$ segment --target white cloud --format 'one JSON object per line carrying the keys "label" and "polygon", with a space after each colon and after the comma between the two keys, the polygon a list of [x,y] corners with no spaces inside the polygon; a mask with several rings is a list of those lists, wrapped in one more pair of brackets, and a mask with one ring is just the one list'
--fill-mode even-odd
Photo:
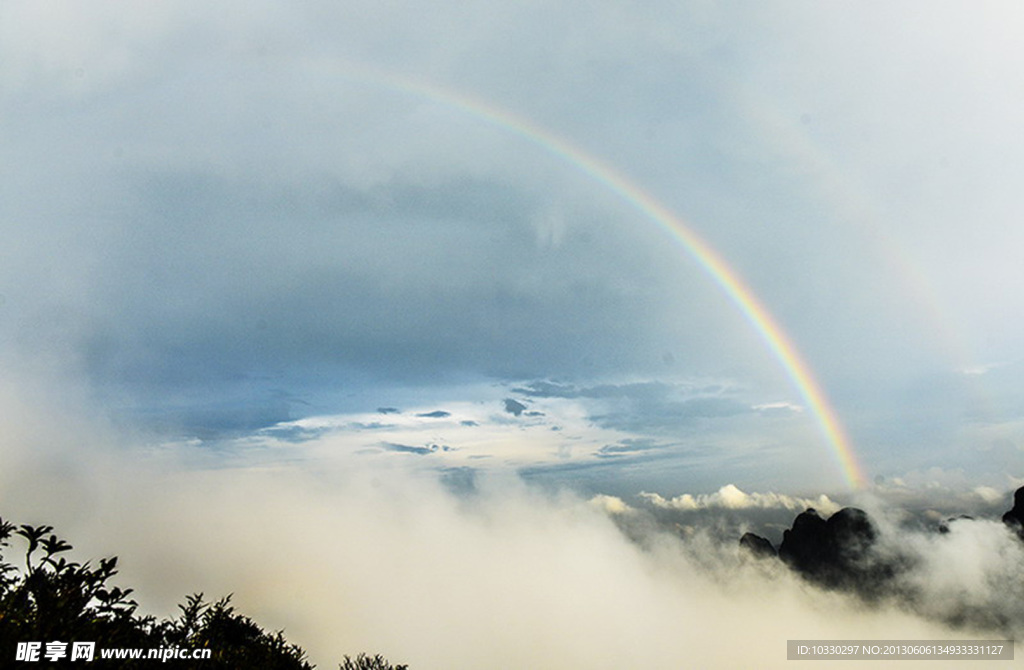
{"label": "white cloud", "polygon": [[[237,446],[258,445],[264,448],[293,450],[292,443],[299,444],[306,459],[332,458],[339,451],[360,452],[363,457],[393,459],[397,454],[387,452],[382,444],[401,445],[417,450],[437,445],[429,454],[429,468],[471,466],[477,469],[513,469],[523,467],[538,467],[570,461],[578,463],[599,462],[602,447],[630,438],[630,433],[597,426],[589,419],[587,406],[574,399],[556,398],[532,399],[526,409],[517,416],[505,410],[503,398],[507,397],[507,388],[490,387],[473,389],[463,394],[448,390],[449,400],[433,405],[406,407],[399,412],[379,412],[316,416],[280,423],[260,431],[258,436],[239,442]],[[406,453],[425,453],[406,449]]]}
{"label": "white cloud", "polygon": [[1012,491],[1021,486],[1022,480],[1007,472],[995,472],[969,475],[965,470],[948,470],[935,467],[924,470],[909,471],[897,476],[881,478],[861,494],[860,502],[866,507],[884,507],[904,509],[916,512],[927,510],[936,523],[944,518],[963,514],[986,516],[1002,514],[1012,506]]}
{"label": "white cloud", "polygon": [[983,501],[990,504],[1005,503],[1006,499],[1006,493],[995,489],[989,486],[978,486],[973,489],[973,493],[977,495]]}
{"label": "white cloud", "polygon": [[657,493],[643,492],[638,495],[657,508],[685,511],[693,511],[716,508],[737,510],[752,509],[785,509],[799,512],[813,507],[826,516],[840,509],[839,505],[823,494],[814,499],[794,497],[773,492],[763,493],[745,493],[731,483],[710,494],[684,494],[668,499]]}
{"label": "white cloud", "polygon": [[[659,530],[620,498],[602,495],[589,502],[567,493],[541,493],[510,477],[482,477],[467,498],[450,493],[432,473],[407,467],[409,459],[363,461],[341,451],[335,457],[240,467],[204,467],[187,459],[187,450],[151,452],[68,407],[57,414],[42,394],[32,402],[8,388],[2,398],[9,421],[2,446],[15,469],[0,473],[3,518],[20,523],[50,523],[75,546],[76,558],[120,555],[118,585],[133,587],[144,611],[168,616],[188,593],[201,590],[211,597],[233,592],[237,607],[268,628],[285,628],[288,639],[307,648],[320,667],[329,667],[343,655],[366,649],[421,668],[478,667],[678,667],[680,662],[708,667],[783,667],[786,639],[913,639],[964,638],[968,633],[936,623],[961,604],[1020,619],[1019,607],[1004,597],[1018,589],[1021,549],[997,523],[955,524],[949,536],[892,536],[900,550],[912,549],[925,567],[905,579],[920,600],[912,612],[885,601],[872,607],[843,595],[815,591],[777,565],[740,561],[734,537],[719,543],[696,526],[685,538]],[[820,501],[753,493],[727,485],[715,494],[677,498],[685,506],[721,507],[739,511]],[[634,517],[645,541],[633,542],[615,525]]]}
{"label": "white cloud", "polygon": [[636,510],[619,497],[603,494],[599,494],[592,497],[589,502],[596,507],[611,515],[615,515],[628,514]]}
{"label": "white cloud", "polygon": [[789,402],[783,401],[775,401],[777,402],[762,403],[754,405],[753,408],[760,411],[770,411],[785,410],[793,412],[803,412],[804,410],[803,406]]}

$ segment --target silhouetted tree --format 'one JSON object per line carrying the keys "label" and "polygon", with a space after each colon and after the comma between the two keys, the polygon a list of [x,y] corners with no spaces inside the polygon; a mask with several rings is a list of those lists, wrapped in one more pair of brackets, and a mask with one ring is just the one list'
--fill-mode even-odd
{"label": "silhouetted tree", "polygon": [[366,654],[360,653],[354,660],[346,655],[343,661],[339,666],[339,670],[409,670],[407,665],[393,665],[390,663],[379,654],[372,657],[367,656]]}
{"label": "silhouetted tree", "polygon": [[[169,658],[160,662],[161,667],[175,669],[198,668],[210,669],[313,670],[303,649],[286,641],[282,632],[268,633],[251,619],[234,611],[228,596],[212,603],[205,602],[201,593],[188,596],[178,617],[158,622],[153,616],[137,616],[137,602],[129,597],[133,591],[108,584],[116,573],[117,557],[102,559],[97,566],[69,561],[63,555],[73,547],[52,533],[52,526],[16,526],[0,518],[0,667],[8,667],[16,658],[19,643],[84,642],[95,642],[95,659],[102,668],[132,668],[152,665],[153,659],[100,659],[101,649],[164,649],[211,650],[211,658],[198,660]],[[393,666],[382,657],[360,654],[354,661],[347,656],[341,666],[344,670],[407,670],[407,665]],[[26,543],[22,569],[7,559],[6,554],[14,537]],[[48,658],[39,653],[40,667],[57,665],[78,666],[67,653],[63,658]]]}

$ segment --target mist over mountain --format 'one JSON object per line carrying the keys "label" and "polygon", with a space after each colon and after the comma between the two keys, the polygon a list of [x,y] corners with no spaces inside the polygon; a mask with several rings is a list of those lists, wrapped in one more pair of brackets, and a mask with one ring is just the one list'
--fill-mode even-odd
{"label": "mist over mountain", "polygon": [[[1019,639],[1024,630],[1024,537],[1021,533],[1024,487],[1002,496],[1004,506],[1014,505],[1000,517],[991,511],[990,501],[963,509],[961,514],[937,520],[935,509],[906,509],[895,507],[876,493],[860,494],[859,502],[872,510],[840,506],[826,496],[818,497],[816,510],[810,500],[775,494],[746,494],[730,484],[712,495],[698,496],[684,495],[669,501],[656,494],[640,494],[634,507],[615,497],[597,496],[592,500],[614,518],[624,533],[638,544],[648,545],[653,534],[668,533],[682,538],[698,564],[706,566],[722,556],[717,549],[709,551],[705,541],[718,548],[727,544],[730,535],[736,543],[741,563],[747,561],[770,573],[784,569],[812,588],[849,595],[871,610],[902,610],[972,635]],[[807,507],[794,517],[793,509],[801,504]]]}
{"label": "mist over mountain", "polygon": [[[1013,506],[1009,486],[993,500],[992,491],[950,488],[957,478],[931,473],[931,486],[912,487],[914,479],[861,493],[793,494],[745,491],[731,484],[706,493],[647,493],[631,496],[581,495],[565,487],[538,486],[501,471],[456,472],[420,467],[427,456],[384,450],[373,457],[337,448],[296,459],[293,452],[264,453],[258,466],[180,448],[141,449],[127,436],[66,406],[58,423],[45,403],[17,402],[21,394],[3,396],[13,421],[2,442],[11,468],[0,472],[5,517],[55,524],[86,555],[119,555],[122,581],[133,586],[142,611],[167,616],[188,592],[231,593],[238,609],[307,650],[312,661],[325,668],[352,649],[372,649],[418,668],[497,667],[785,667],[787,639],[947,639],[1020,637],[1024,544],[999,516]],[[850,505],[866,510],[877,533],[870,555],[902,562],[885,587],[870,596],[807,579],[778,559],[758,560],[741,551],[739,539],[745,531],[765,535],[777,547],[807,505],[829,518]],[[976,517],[947,522],[948,532],[938,531],[950,500],[974,501],[958,510]],[[261,451],[268,447],[242,440],[235,448]],[[917,503],[905,510],[885,496]]]}

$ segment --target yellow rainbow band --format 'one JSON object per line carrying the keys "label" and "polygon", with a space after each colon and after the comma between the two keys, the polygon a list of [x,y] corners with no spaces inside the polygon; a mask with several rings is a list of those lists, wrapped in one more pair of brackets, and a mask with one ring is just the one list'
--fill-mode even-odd
{"label": "yellow rainbow band", "polygon": [[848,484],[855,489],[864,486],[866,478],[844,429],[821,387],[787,334],[741,278],[710,245],[705,242],[678,217],[616,169],[563,139],[527,120],[502,109],[451,90],[376,69],[352,65],[342,68],[345,75],[355,79],[427,97],[433,101],[462,111],[518,136],[567,162],[607,188],[667,231],[722,289],[755,330],[784,370],[813,416],[832,451]]}

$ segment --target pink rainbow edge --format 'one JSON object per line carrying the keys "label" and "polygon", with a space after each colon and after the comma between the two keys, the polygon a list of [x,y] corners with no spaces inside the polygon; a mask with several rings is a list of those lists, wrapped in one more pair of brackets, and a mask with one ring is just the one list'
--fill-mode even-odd
{"label": "pink rainbow edge", "polygon": [[606,163],[534,123],[507,111],[459,92],[378,69],[347,63],[339,68],[339,74],[359,81],[425,97],[442,105],[461,111],[522,138],[575,167],[616,194],[631,206],[659,225],[697,262],[726,294],[757,333],[782,367],[815,419],[833,454],[848,485],[855,490],[866,486],[866,476],[843,426],[811,370],[787,334],[753,291],[716,251],[678,217],[623,174]]}

